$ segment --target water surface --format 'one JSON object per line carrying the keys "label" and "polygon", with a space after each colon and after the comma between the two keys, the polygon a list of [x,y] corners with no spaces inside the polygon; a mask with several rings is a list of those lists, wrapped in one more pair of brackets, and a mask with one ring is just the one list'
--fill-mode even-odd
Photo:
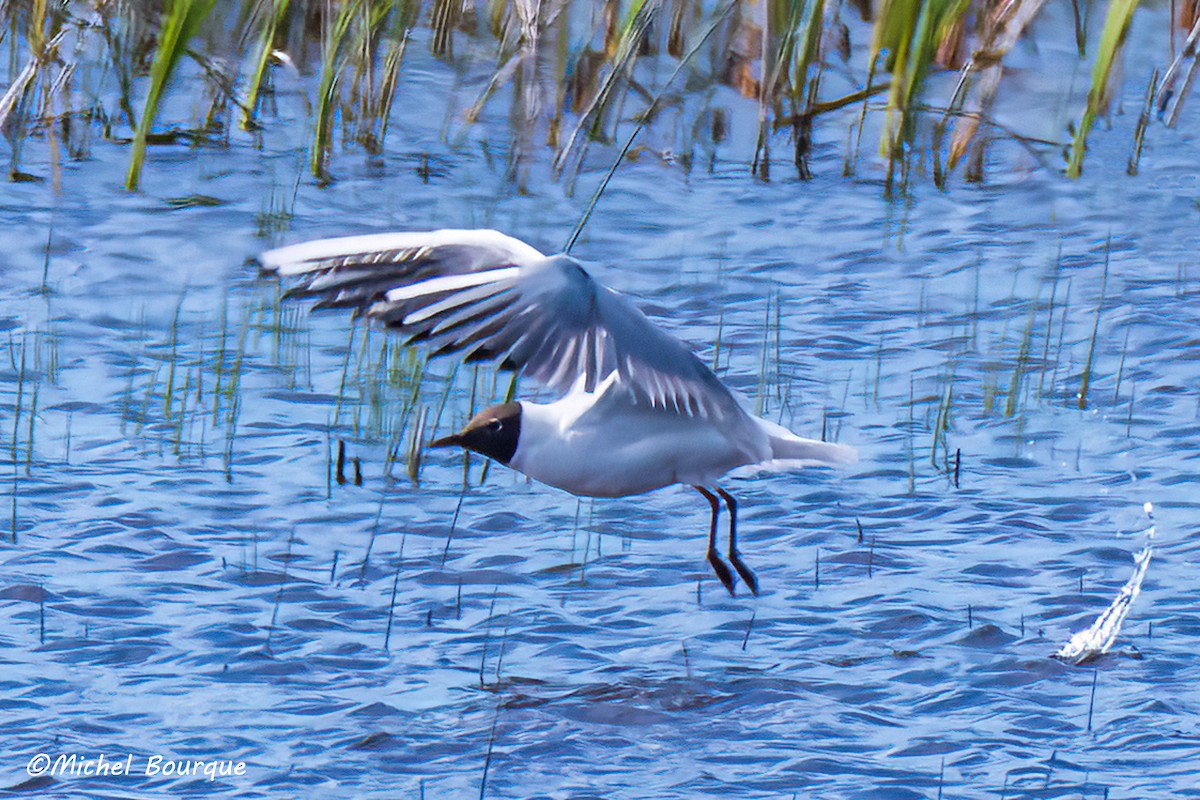
{"label": "water surface", "polygon": [[[3,247],[0,322],[10,354],[0,360],[7,525],[0,563],[4,787],[43,787],[48,794],[370,797],[496,797],[1200,797],[1195,543],[1200,469],[1200,325],[1195,124],[1153,130],[1138,178],[1123,175],[1134,115],[1096,132],[1082,181],[1020,165],[1000,146],[987,184],[937,191],[925,181],[889,200],[871,163],[854,179],[841,178],[842,132],[818,134],[812,180],[754,181],[734,144],[707,171],[643,157],[619,169],[574,253],[709,361],[767,417],[859,447],[862,462],[850,470],[767,475],[728,483],[742,503],[741,549],[763,585],[762,597],[726,596],[702,559],[708,504],[684,487],[624,500],[582,502],[497,466],[481,485],[481,466],[445,451],[426,455],[417,486],[406,475],[406,451],[423,412],[427,439],[505,393],[508,377],[408,356],[342,314],[309,314],[243,263],[273,243],[361,232],[491,225],[552,251],[565,242],[607,165],[588,162],[572,195],[547,179],[518,194],[485,141],[503,148],[505,119],[486,116],[457,143],[441,134],[454,85],[416,46],[396,104],[426,103],[438,113],[395,115],[392,148],[380,158],[340,157],[328,188],[301,176],[304,142],[286,133],[304,108],[284,98],[271,136],[235,136],[229,149],[153,148],[140,195],[120,191],[127,149],[96,140],[89,159],[66,163],[60,193],[49,182],[8,184],[0,196]],[[1116,652],[1085,668],[1061,664],[1048,655],[1104,608],[1129,576],[1145,501],[1157,508],[1158,549]],[[217,778],[71,777],[27,784],[26,764],[36,753],[245,760],[246,776]],[[331,465],[340,439],[362,470],[362,486],[336,484]],[[295,191],[289,226],[264,238],[262,215]],[[735,124],[752,124],[755,108],[729,91]],[[215,197],[221,204],[172,210],[168,198]],[[34,175],[49,169],[33,148],[24,167]]]}

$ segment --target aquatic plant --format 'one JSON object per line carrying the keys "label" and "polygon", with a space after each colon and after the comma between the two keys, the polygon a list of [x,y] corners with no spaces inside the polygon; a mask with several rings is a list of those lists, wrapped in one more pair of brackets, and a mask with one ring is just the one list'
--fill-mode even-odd
{"label": "aquatic plant", "polygon": [[[481,81],[484,88],[467,108],[449,113],[444,132],[453,143],[465,142],[473,122],[509,97],[511,136],[505,172],[524,192],[542,140],[550,170],[572,187],[595,144],[606,163],[618,165],[640,154],[633,141],[647,128],[665,160],[690,170],[703,152],[711,164],[730,134],[729,118],[754,115],[753,134],[749,172],[769,180],[779,139],[787,135],[795,174],[807,179],[813,137],[845,140],[844,172],[858,170],[861,139],[870,131],[878,132],[887,186],[901,185],[925,171],[942,187],[963,163],[965,180],[982,181],[987,145],[1010,141],[1051,169],[1058,151],[1066,152],[1065,175],[1079,176],[1092,130],[1120,88],[1118,69],[1138,5],[1135,0],[1110,0],[1097,40],[1090,43],[1084,19],[1074,29],[1081,62],[1091,61],[1091,82],[1069,141],[1039,140],[993,114],[994,100],[1005,87],[1004,59],[1033,33],[1045,0],[951,0],[834,4],[819,0],[730,0],[716,5],[690,0],[605,0],[601,3],[519,0],[440,0],[424,7],[415,0],[244,0],[170,0],[164,5],[128,0],[89,6],[42,0],[0,6],[0,20],[10,37],[9,81],[0,99],[0,119],[12,144],[10,176],[29,178],[20,168],[23,141],[40,137],[50,149],[75,154],[92,133],[132,146],[126,186],[137,189],[149,146],[159,143],[204,141],[220,146],[236,146],[229,129],[240,126],[262,140],[283,125],[306,124],[308,170],[322,182],[333,180],[329,164],[345,150],[382,154],[390,121],[426,111],[417,104],[394,108],[406,54],[417,41],[460,80]],[[1195,77],[1200,26],[1181,14],[1189,34],[1178,54],[1152,54],[1160,64],[1172,60],[1161,82],[1150,80],[1129,167],[1134,172],[1154,106],[1167,112],[1164,123],[1173,124]],[[275,115],[273,74],[281,68],[294,74],[304,112]],[[172,104],[169,133],[157,132],[167,93],[192,101],[194,119],[179,119],[184,103]],[[738,109],[717,92],[724,85],[746,97]],[[1063,102],[1079,102],[1068,85]]]}
{"label": "aquatic plant", "polygon": [[133,139],[130,163],[126,179],[126,188],[136,190],[139,184],[144,161],[148,135],[157,117],[160,101],[179,60],[184,53],[192,37],[198,33],[200,27],[213,8],[215,0],[171,0],[163,14],[155,54],[150,71],[150,83],[142,113]]}
{"label": "aquatic plant", "polygon": [[1066,172],[1069,177],[1078,177],[1081,172],[1087,137],[1097,117],[1107,108],[1112,96],[1110,77],[1114,62],[1122,48],[1132,20],[1133,13],[1138,4],[1137,0],[1111,0],[1107,14],[1092,72],[1091,85],[1088,92],[1086,108],[1073,139]]}

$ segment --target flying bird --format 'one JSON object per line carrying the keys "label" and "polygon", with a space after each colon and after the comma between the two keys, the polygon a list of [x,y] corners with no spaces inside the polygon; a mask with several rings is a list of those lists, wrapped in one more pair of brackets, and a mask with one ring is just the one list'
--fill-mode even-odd
{"label": "flying bird", "polygon": [[[431,447],[458,446],[487,456],[536,480],[584,497],[620,497],[644,493],[674,484],[692,485],[709,503],[711,511],[706,559],[725,588],[733,595],[736,581],[730,564],[754,595],[758,593],[757,578],[741,559],[737,546],[737,502],[717,482],[732,469],[754,465],[773,468],[850,464],[857,459],[852,447],[799,437],[782,426],[748,413],[731,390],[685,345],[650,322],[627,298],[593,279],[575,259],[566,254],[544,255],[532,246],[494,230],[443,230],[364,235],[311,241],[266,251],[257,258],[261,271],[296,281],[286,296],[319,298],[316,307],[348,307],[407,337],[408,343],[424,342],[433,355],[458,352],[465,361],[494,360],[561,394],[553,403],[522,400],[491,406],[476,414],[461,431],[432,442]],[[722,499],[729,512],[728,565],[717,551],[718,518]]]}

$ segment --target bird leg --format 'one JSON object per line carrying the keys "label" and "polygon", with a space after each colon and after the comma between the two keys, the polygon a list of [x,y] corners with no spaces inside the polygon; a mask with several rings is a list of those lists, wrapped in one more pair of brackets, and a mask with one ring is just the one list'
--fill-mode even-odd
{"label": "bird leg", "polygon": [[729,567],[720,557],[716,548],[716,539],[720,502],[716,495],[705,488],[700,486],[692,486],[709,501],[712,512],[707,554],[707,559],[719,579],[732,596],[734,593],[735,579]]}
{"label": "bird leg", "polygon": [[715,490],[725,501],[729,512],[730,522],[730,529],[728,559],[751,591],[756,597],[759,593],[756,576],[742,561],[737,548],[737,503],[734,497],[720,487]]}

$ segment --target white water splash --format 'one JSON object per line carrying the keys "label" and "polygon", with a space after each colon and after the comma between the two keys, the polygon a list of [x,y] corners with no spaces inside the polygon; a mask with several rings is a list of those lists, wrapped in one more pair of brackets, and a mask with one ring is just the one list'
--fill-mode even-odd
{"label": "white water splash", "polygon": [[1155,532],[1152,503],[1146,502],[1143,508],[1151,523],[1143,532],[1146,537],[1146,545],[1134,557],[1135,568],[1133,574],[1110,605],[1088,629],[1075,633],[1053,657],[1078,665],[1107,652],[1115,641],[1130,607],[1139,594],[1152,554],[1152,543]]}

